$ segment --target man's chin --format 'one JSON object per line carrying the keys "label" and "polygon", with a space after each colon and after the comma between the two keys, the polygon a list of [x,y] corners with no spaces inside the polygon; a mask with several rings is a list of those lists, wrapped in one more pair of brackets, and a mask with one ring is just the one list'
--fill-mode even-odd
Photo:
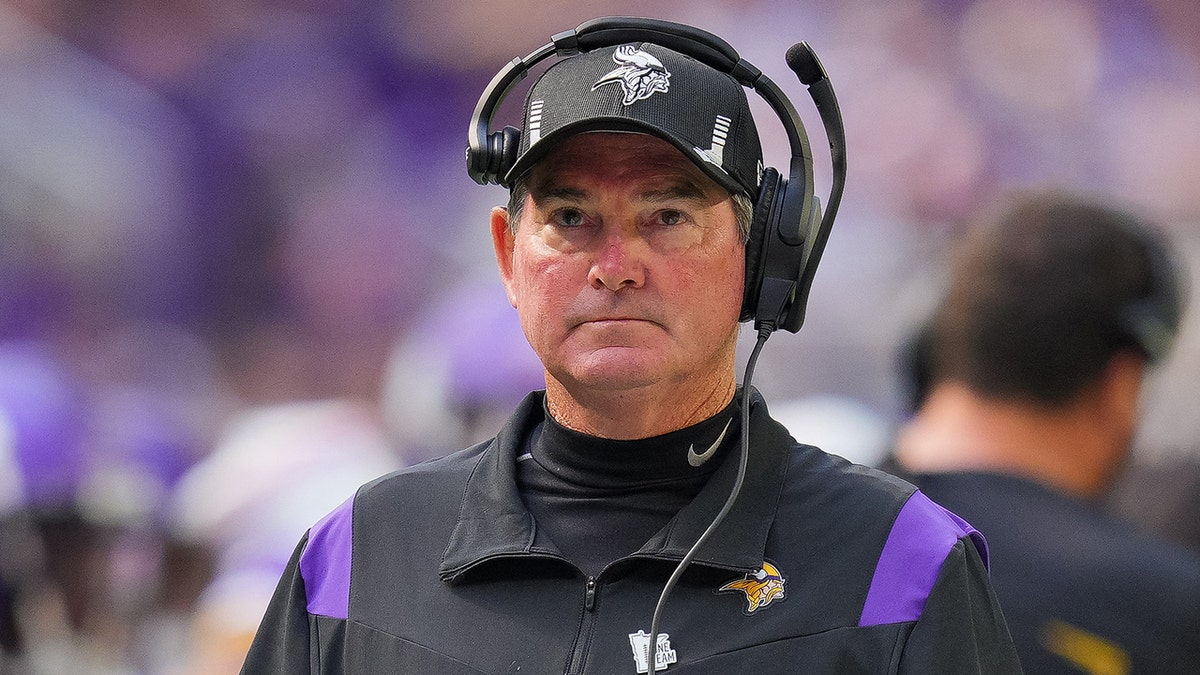
{"label": "man's chin", "polygon": [[653,385],[662,379],[663,360],[658,356],[641,347],[605,347],[593,351],[570,366],[568,379],[578,386],[598,391],[617,391],[635,389]]}

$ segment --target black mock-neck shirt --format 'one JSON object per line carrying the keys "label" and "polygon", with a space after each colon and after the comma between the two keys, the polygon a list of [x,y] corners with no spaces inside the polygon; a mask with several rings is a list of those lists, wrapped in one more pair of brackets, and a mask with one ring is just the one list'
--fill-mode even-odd
{"label": "black mock-neck shirt", "polygon": [[547,536],[564,556],[588,575],[596,575],[609,563],[638,550],[680,510],[694,498],[738,442],[740,425],[736,398],[718,414],[695,425],[655,437],[636,440],[610,440],[591,436],[563,427],[544,410],[543,420],[530,430],[518,459],[517,486],[541,533]]}

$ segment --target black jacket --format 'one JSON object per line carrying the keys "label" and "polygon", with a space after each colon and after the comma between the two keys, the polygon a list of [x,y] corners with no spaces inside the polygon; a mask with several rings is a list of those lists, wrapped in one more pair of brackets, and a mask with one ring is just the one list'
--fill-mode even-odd
{"label": "black jacket", "polygon": [[[542,392],[529,395],[495,439],[441,459],[399,471],[363,486],[354,497],[313,527],[301,541],[271,603],[243,668],[243,673],[638,673],[634,646],[644,635],[665,580],[724,503],[736,475],[737,455],[732,452],[695,499],[639,550],[588,578],[550,545],[525,507],[514,483],[516,456],[526,433],[543,415]],[[741,498],[683,575],[665,607],[659,637],[667,673],[1020,673],[1005,622],[988,583],[983,539],[964,522],[932,503],[906,482],[796,443],[757,397],[752,405],[749,467]]]}

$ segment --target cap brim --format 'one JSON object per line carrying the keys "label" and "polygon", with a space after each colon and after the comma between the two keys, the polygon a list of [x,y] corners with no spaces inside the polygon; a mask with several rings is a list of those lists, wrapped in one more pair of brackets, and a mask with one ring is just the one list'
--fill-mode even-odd
{"label": "cap brim", "polygon": [[714,181],[732,194],[742,194],[753,198],[748,189],[717,165],[701,159],[693,145],[660,128],[639,120],[622,117],[594,117],[567,124],[543,136],[518,159],[504,177],[503,185],[510,186],[518,178],[530,170],[559,143],[568,137],[582,133],[607,131],[612,132],[641,133],[658,137],[670,143]]}

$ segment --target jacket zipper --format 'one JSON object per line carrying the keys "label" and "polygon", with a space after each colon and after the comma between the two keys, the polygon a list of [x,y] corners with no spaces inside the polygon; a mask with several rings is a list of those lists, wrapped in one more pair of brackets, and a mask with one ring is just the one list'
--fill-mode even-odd
{"label": "jacket zipper", "polygon": [[590,647],[591,637],[591,629],[597,589],[597,583],[594,576],[588,576],[585,584],[584,603],[584,614],[581,618],[579,629],[570,663],[565,672],[570,674],[581,673],[585,661],[585,657]]}

